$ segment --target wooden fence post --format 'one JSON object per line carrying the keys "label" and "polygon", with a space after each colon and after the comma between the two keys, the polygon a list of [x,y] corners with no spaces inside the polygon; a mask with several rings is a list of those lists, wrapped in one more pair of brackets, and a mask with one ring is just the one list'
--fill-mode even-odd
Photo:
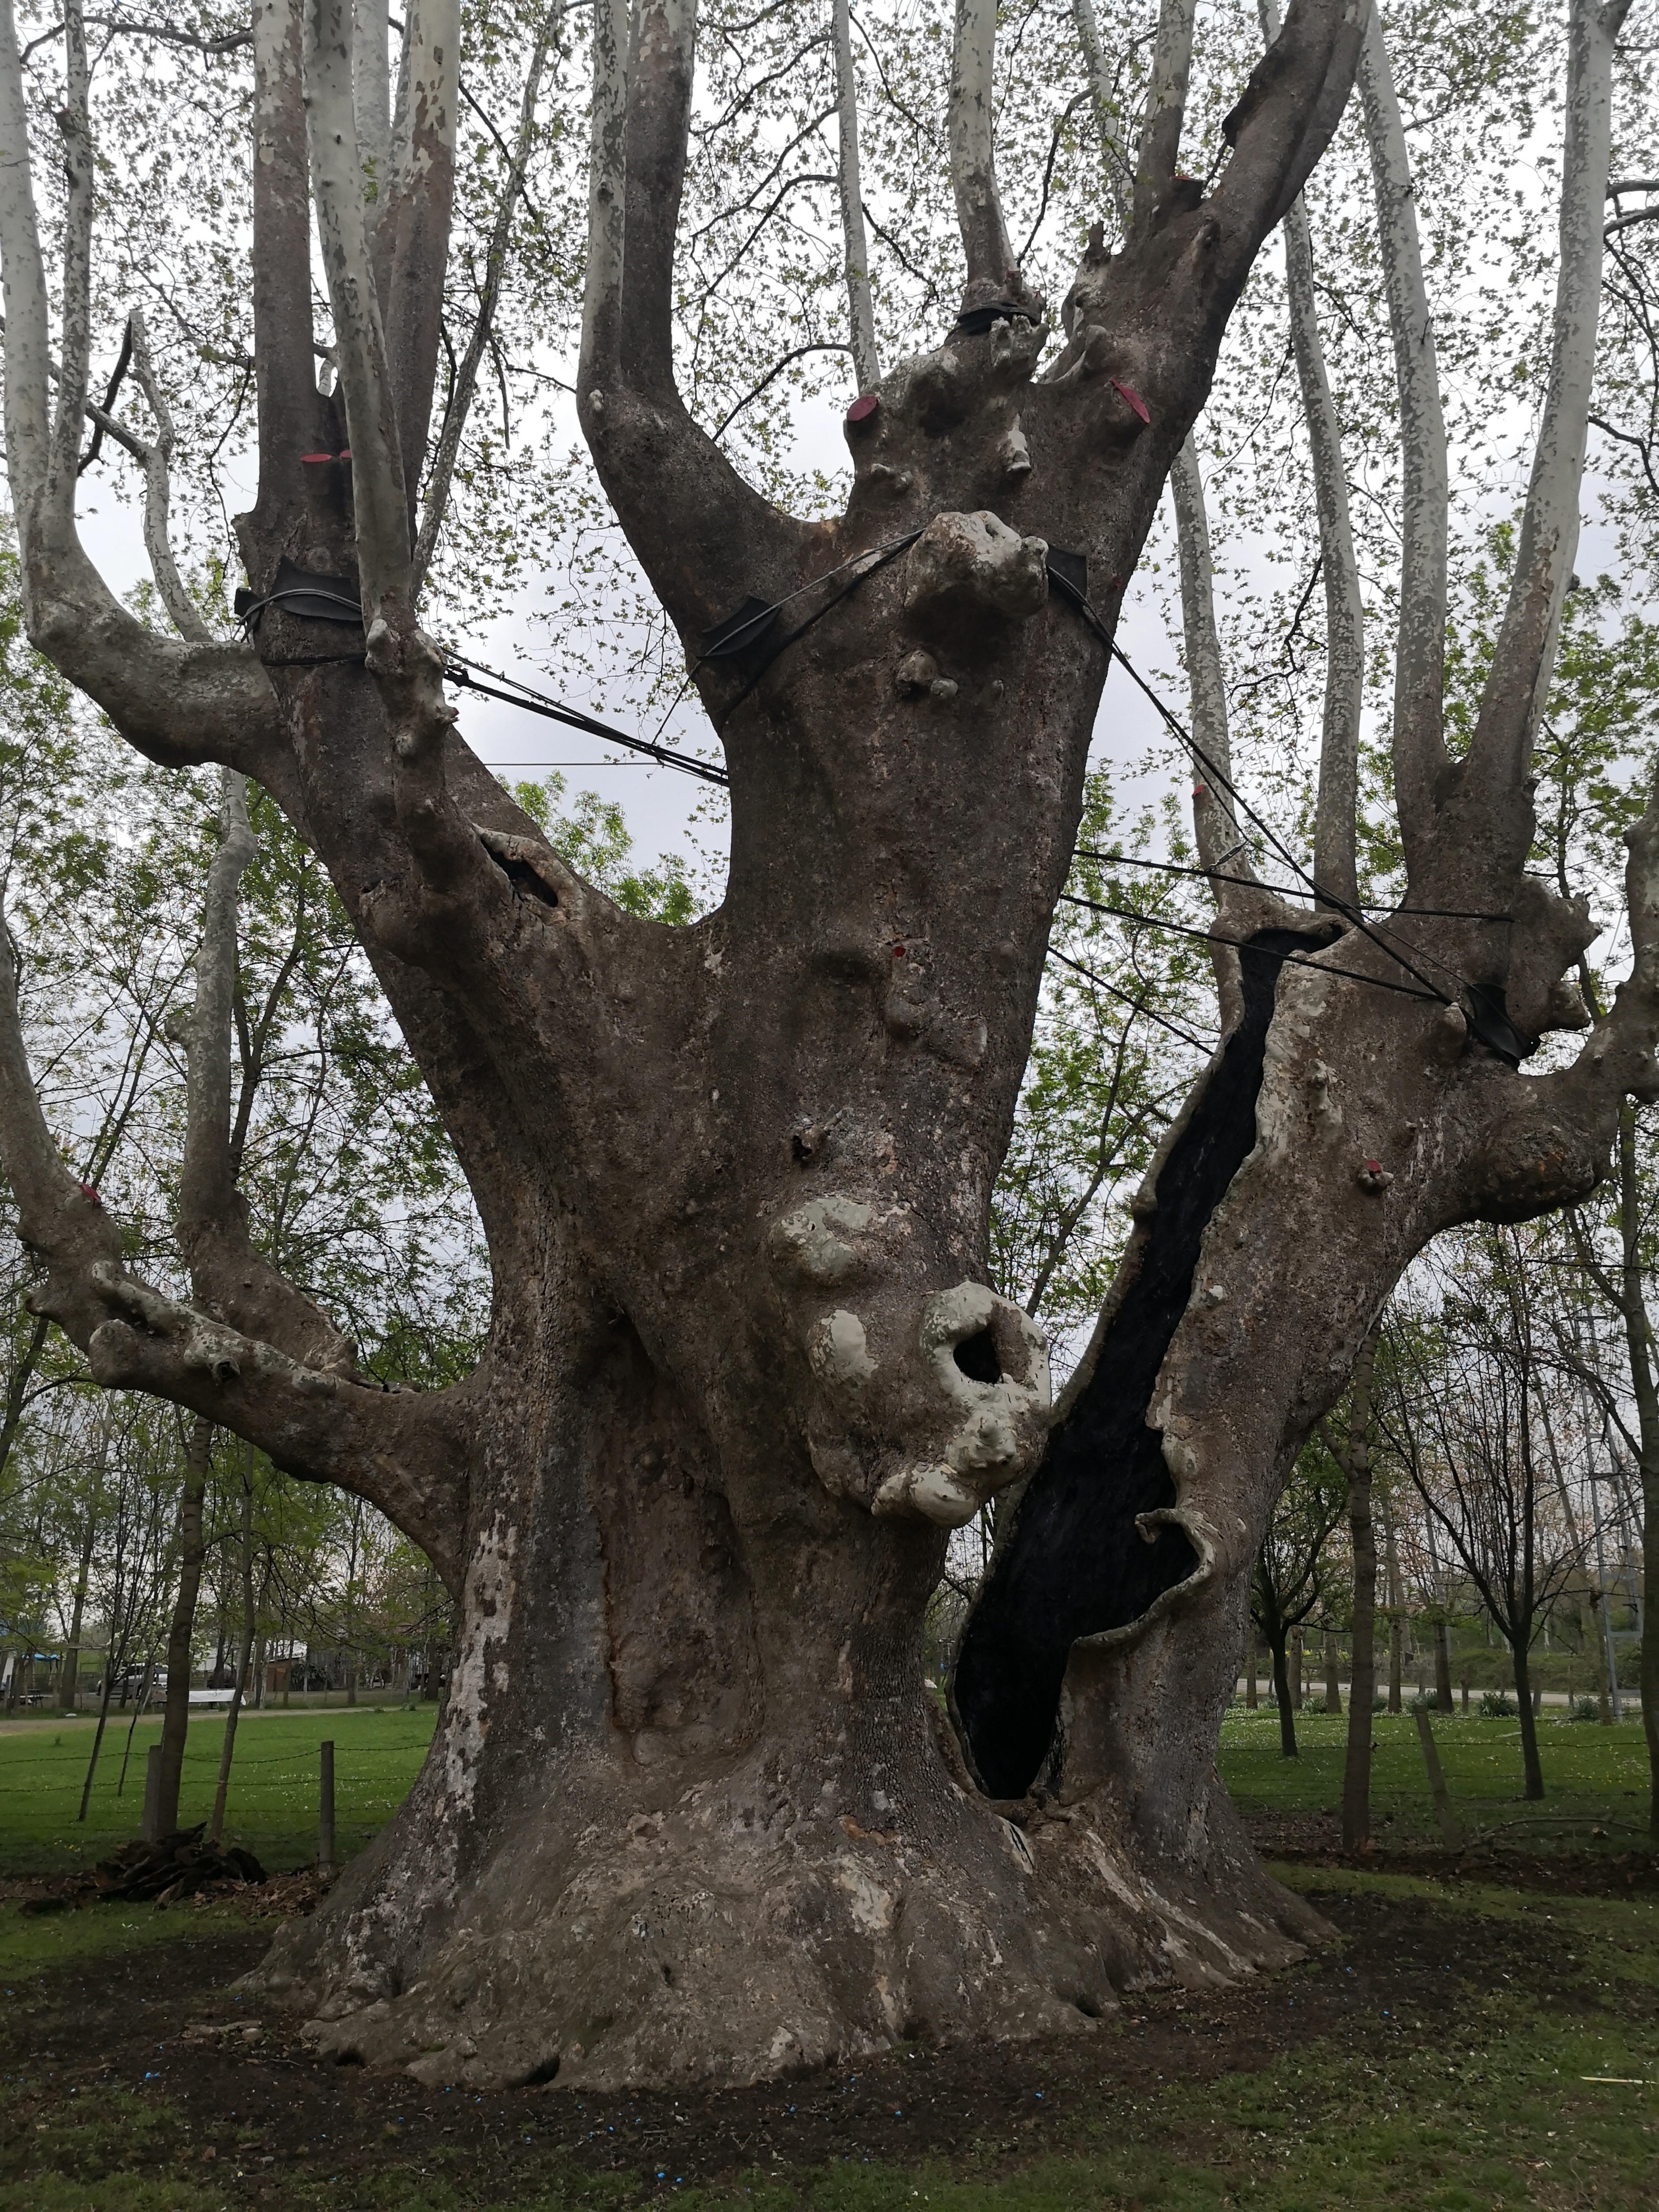
{"label": "wooden fence post", "polygon": [[320,1765],[319,1865],[325,1869],[333,1866],[335,1856],[335,1809],[334,1741],[327,1739],[319,1744]]}
{"label": "wooden fence post", "polygon": [[146,1764],[144,1796],[141,1832],[143,1842],[153,1843],[160,1841],[160,1813],[162,1782],[162,1747],[159,1742],[149,1748]]}

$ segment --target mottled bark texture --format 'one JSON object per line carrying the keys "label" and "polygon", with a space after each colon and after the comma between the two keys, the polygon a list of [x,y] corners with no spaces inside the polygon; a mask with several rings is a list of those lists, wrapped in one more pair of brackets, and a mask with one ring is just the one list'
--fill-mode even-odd
{"label": "mottled bark texture", "polygon": [[[720,909],[678,931],[631,918],[570,873],[462,744],[413,612],[409,416],[386,333],[427,331],[440,307],[428,246],[378,260],[336,139],[355,129],[342,0],[256,11],[255,312],[263,468],[241,544],[256,599],[283,557],[362,585],[361,635],[266,608],[255,653],[151,637],[96,582],[22,401],[12,457],[34,637],[154,757],[220,760],[262,781],[327,863],[447,1123],[490,1240],[496,1296],[487,1353],[453,1391],[386,1395],[257,1271],[220,1265],[191,1307],[161,1298],[125,1272],[114,1224],[65,1177],[33,1102],[0,939],[0,1127],[49,1310],[111,1383],[149,1389],[382,1507],[429,1548],[459,1607],[454,1666],[433,1752],[406,1806],[264,1970],[334,2052],[441,2081],[745,2080],[926,2034],[999,2037],[1089,2027],[1133,1985],[1224,1978],[1293,1956],[1319,1923],[1260,1871],[1214,1775],[1216,1735],[1242,1637],[1246,1579],[1286,1456],[1333,1400],[1399,1268],[1444,1223],[1553,1205],[1595,1180],[1622,1086],[1652,1083],[1655,824],[1638,832],[1630,903],[1641,973],[1572,1071],[1523,1084],[1449,1007],[1347,981],[1318,960],[1400,982],[1398,960],[1334,915],[1313,926],[1253,890],[1224,908],[1229,1035],[1147,1181],[1133,1248],[1097,1341],[1054,1423],[1042,1343],[985,1282],[988,1206],[1030,1038],[1050,916],[1071,856],[1106,654],[1048,576],[1049,550],[1080,554],[1109,627],[1255,252],[1294,198],[1346,100],[1363,23],[1353,0],[1300,0],[1229,121],[1232,155],[1211,192],[1179,176],[1164,110],[1124,252],[1090,248],[1064,307],[1065,349],[1041,378],[1042,307],[1006,262],[985,111],[988,8],[963,0],[952,146],[973,307],[1007,303],[889,372],[848,432],[856,483],[842,519],[808,526],[768,507],[687,415],[672,376],[672,258],[693,66],[689,0],[597,5],[592,224],[580,411],[616,513],[684,644],[732,769],[732,873]],[[1503,925],[1401,918],[1397,939],[1508,996],[1515,1020],[1540,1029],[1586,922],[1520,874],[1525,841],[1470,836],[1468,793],[1430,871]],[[1032,1470],[956,1686],[975,1782],[921,1680],[921,1628],[951,1527]],[[343,404],[312,382],[302,52],[310,58],[311,132]],[[0,209],[22,368],[46,297],[10,177]],[[703,632],[744,601],[801,594],[743,654],[699,662]],[[418,33],[434,129],[445,86],[431,21]],[[433,209],[408,206],[398,238],[430,240]],[[403,173],[447,193],[440,159]]]}

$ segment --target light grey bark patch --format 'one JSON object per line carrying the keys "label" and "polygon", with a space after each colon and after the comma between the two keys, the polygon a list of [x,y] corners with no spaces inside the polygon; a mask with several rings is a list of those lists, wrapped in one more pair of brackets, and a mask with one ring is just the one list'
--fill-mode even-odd
{"label": "light grey bark patch", "polygon": [[828,1286],[838,1284],[854,1271],[858,1258],[852,1237],[869,1228],[874,1218],[874,1206],[836,1194],[826,1194],[780,1217],[768,1234],[768,1247],[775,1263],[795,1273],[808,1282]]}
{"label": "light grey bark patch", "polygon": [[885,1476],[872,1503],[878,1515],[912,1514],[948,1528],[965,1524],[988,1497],[1020,1478],[1040,1446],[1051,1399],[1046,1344],[1034,1322],[983,1284],[965,1281],[933,1295],[923,1310],[918,1344],[940,1396],[950,1410],[951,1426],[939,1441],[938,1459],[908,1461]]}
{"label": "light grey bark patch", "polygon": [[657,1375],[634,1332],[624,1325],[593,1385],[590,1401],[590,1488],[604,1559],[605,1618],[614,1721],[642,1764],[730,1753],[751,1740],[760,1722],[761,1679],[750,1591],[727,1503],[718,1485],[711,1448],[672,1384]]}
{"label": "light grey bark patch", "polygon": [[835,1398],[854,1400],[876,1373],[877,1364],[869,1353],[864,1323],[855,1313],[839,1308],[816,1324],[809,1340],[809,1359],[818,1382]]}
{"label": "light grey bark patch", "polygon": [[914,618],[931,621],[983,619],[988,615],[1014,622],[1027,620],[1041,610],[1048,597],[1047,544],[1041,538],[1021,535],[988,510],[966,514],[944,513],[930,523],[907,556],[908,580],[904,610]]}

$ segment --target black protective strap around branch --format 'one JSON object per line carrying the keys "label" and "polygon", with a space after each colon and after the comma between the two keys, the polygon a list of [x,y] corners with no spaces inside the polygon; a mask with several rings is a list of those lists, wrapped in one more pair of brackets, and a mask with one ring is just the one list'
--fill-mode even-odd
{"label": "black protective strap around branch", "polygon": [[269,592],[257,599],[245,588],[234,594],[234,610],[250,636],[256,634],[262,614],[273,605],[298,618],[362,627],[361,592],[352,579],[327,576],[303,570],[284,556],[279,562],[276,577]]}
{"label": "black protective strap around branch", "polygon": [[771,605],[752,599],[706,635],[704,650],[691,673],[710,659],[724,657],[761,640],[784,605],[849,568],[856,570],[817,609],[791,632],[769,641],[769,648],[733,699],[727,703],[714,727],[720,734],[740,705],[749,697],[777,659],[867,579],[908,549],[923,534],[919,529],[852,559]]}
{"label": "black protective strap around branch", "polygon": [[1018,302],[1003,300],[965,310],[959,314],[953,327],[956,333],[966,336],[986,335],[997,321],[1021,319],[1034,322],[1036,319],[1030,308]]}

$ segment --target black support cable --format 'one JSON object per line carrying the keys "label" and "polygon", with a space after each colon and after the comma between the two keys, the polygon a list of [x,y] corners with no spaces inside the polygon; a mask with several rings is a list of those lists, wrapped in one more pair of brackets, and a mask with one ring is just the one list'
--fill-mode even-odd
{"label": "black support cable", "polygon": [[[1455,1003],[1403,954],[1394,949],[1352,905],[1331,893],[1305,868],[1261,816],[1240,794],[1228,775],[1219,769],[1128,659],[1085,593],[1071,578],[1050,565],[1049,580],[1077,611],[1111,657],[1116,659],[1158,712],[1168,727],[1234,804],[1255,825],[1288,867],[1301,878],[1316,897],[1347,919],[1439,1002],[1449,1006]],[[1473,989],[1460,975],[1456,979],[1463,988]]]}
{"label": "black support cable", "polygon": [[[1307,889],[1258,884],[1254,878],[1140,856],[1109,855],[1082,848],[1083,857],[1103,866],[1139,866],[1267,891],[1278,896],[1311,896],[1349,922],[1423,988],[1417,990],[1304,955],[1283,953],[1281,960],[1448,1006],[1458,1004],[1388,939],[1390,933],[1366,921],[1363,902],[1340,898],[1320,884],[1134,667],[1086,595],[1086,568],[1080,556],[1049,555],[1048,579],[1148,700],[1170,732]],[[752,599],[715,629],[685,678],[688,684],[708,662],[757,645],[784,606],[843,574],[847,580],[794,629],[779,640],[721,713],[717,733],[784,653],[866,580],[914,544],[922,533],[919,529],[857,554],[770,604]],[[730,787],[727,769],[664,745],[657,739],[639,737],[549,697],[522,682],[450,650],[444,657],[444,680],[591,736],[717,787]],[[239,592],[244,629],[251,633],[264,608],[293,600],[298,611],[337,621],[361,620],[360,608],[334,579],[303,576],[283,563],[276,589],[258,602]],[[1516,1065],[1507,1039],[1523,1053],[1531,1044],[1516,1033],[1488,987],[1472,984],[1434,954],[1420,954],[1453,978],[1475,1005],[1475,1033],[1496,1024],[1505,1038],[1482,1037]],[[1242,950],[1247,943],[1062,891],[1060,900],[1088,910]],[[1054,957],[1199,1050],[1206,1049],[1197,1039],[1085,967],[1056,951]],[[1513,917],[1455,909],[1381,909],[1399,915],[1507,923]],[[326,661],[361,662],[362,655],[300,657],[276,665],[313,665]]]}
{"label": "black support cable", "polygon": [[[755,688],[779,656],[869,577],[907,550],[922,533],[918,530],[856,554],[773,603],[757,604],[716,629],[717,647],[705,649],[688,671],[687,684],[709,661],[758,642],[780,611],[805,593],[852,569],[857,570],[817,610],[774,646],[763,665],[755,672],[722,712],[716,732]],[[730,775],[725,769],[690,757],[658,742],[627,733],[589,714],[566,707],[518,680],[451,651],[445,657],[445,678],[455,684],[607,741],[718,787],[729,787]]]}
{"label": "black support cable", "polygon": [[1048,949],[1050,957],[1130,1007],[1133,1012],[1145,1017],[1202,1053],[1210,1054],[1215,1048],[1205,1044],[1188,1031],[1154,1012],[1145,1003],[1051,945]]}
{"label": "black support cable", "polygon": [[[672,748],[622,731],[591,715],[550,699],[513,678],[451,652],[446,654],[444,671],[446,680],[489,698],[495,699],[648,757],[657,763],[722,788],[729,784],[729,774],[721,767],[676,751]],[[480,677],[495,678],[495,683],[479,681]]]}
{"label": "black support cable", "polygon": [[[1251,949],[1251,940],[1218,937],[1208,931],[1159,918],[1133,908],[1121,908],[1062,891],[1059,902],[1099,914],[1191,937],[1211,945],[1220,945],[1243,951]],[[1453,1004],[1434,989],[1419,990],[1355,970],[1332,966],[1316,957],[1287,952],[1271,956],[1283,962],[1308,966],[1324,975],[1345,977],[1401,994],[1443,1005]]]}
{"label": "black support cable", "polygon": [[[1077,848],[1079,856],[1105,866],[1132,866],[1271,891],[1276,896],[1305,897],[1311,894],[1296,886],[1280,886],[1200,866],[1189,866],[1147,856],[1110,854],[1096,848]],[[1514,916],[1470,910],[1413,908],[1404,908],[1378,902],[1359,902],[1373,912],[1508,923]]]}

